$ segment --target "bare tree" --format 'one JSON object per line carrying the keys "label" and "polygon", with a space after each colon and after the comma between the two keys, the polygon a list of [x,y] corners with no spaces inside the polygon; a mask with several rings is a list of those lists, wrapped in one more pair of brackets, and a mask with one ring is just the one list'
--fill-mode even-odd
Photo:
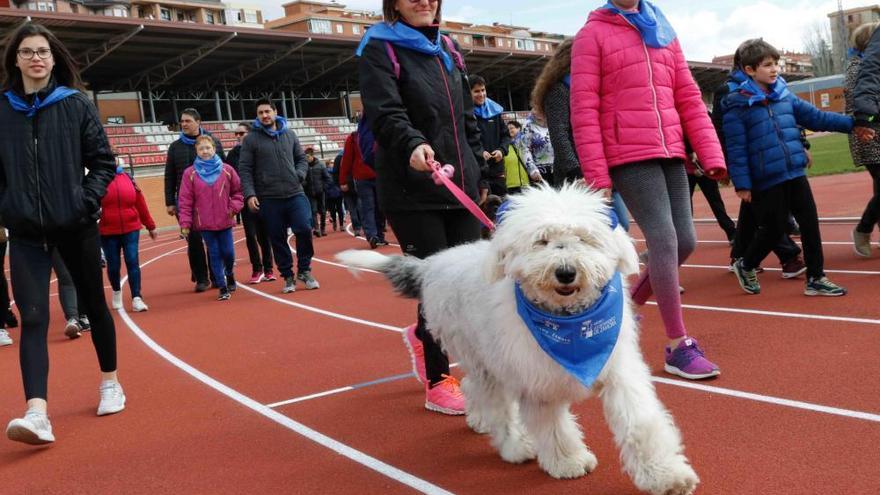
{"label": "bare tree", "polygon": [[843,58],[843,53],[838,55],[838,51],[843,51],[844,43],[839,50],[833,50],[830,41],[832,39],[830,29],[827,23],[817,22],[806,29],[803,39],[804,47],[804,51],[811,56],[814,75],[818,77],[835,74],[839,72],[838,66],[842,66],[842,60],[840,64],[836,63],[838,58]]}

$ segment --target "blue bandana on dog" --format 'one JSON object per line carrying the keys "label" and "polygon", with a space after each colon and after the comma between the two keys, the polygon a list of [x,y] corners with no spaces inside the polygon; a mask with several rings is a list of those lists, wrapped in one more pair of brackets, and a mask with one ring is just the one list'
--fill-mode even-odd
{"label": "blue bandana on dog", "polygon": [[560,317],[545,312],[535,307],[524,295],[519,284],[515,285],[517,312],[541,348],[554,360],[586,387],[591,387],[607,362],[618,340],[623,316],[624,300],[621,275],[616,272],[594,304],[578,315]]}

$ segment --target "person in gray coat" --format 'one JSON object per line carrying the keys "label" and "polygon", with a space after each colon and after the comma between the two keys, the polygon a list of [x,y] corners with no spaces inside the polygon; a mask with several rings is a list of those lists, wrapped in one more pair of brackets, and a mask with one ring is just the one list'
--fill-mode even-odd
{"label": "person in gray coat", "polygon": [[[272,244],[274,258],[280,273],[284,278],[283,293],[294,292],[296,279],[303,282],[306,289],[316,289],[320,286],[311,273],[311,262],[314,252],[311,227],[311,207],[303,189],[308,167],[305,155],[296,135],[287,125],[287,120],[278,115],[275,104],[267,99],[260,99],[256,103],[257,115],[253,128],[242,142],[239,161],[239,172],[247,205],[253,212],[260,211]],[[297,276],[293,276],[291,251],[287,243],[288,227],[295,236],[297,259]]]}

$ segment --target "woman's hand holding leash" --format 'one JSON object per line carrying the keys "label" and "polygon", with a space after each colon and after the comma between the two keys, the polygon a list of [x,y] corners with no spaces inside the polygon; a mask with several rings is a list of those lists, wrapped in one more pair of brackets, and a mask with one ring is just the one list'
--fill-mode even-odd
{"label": "woman's hand holding leash", "polygon": [[413,151],[409,163],[412,168],[418,171],[426,172],[430,172],[434,169],[428,164],[434,160],[434,150],[426,142],[416,147]]}

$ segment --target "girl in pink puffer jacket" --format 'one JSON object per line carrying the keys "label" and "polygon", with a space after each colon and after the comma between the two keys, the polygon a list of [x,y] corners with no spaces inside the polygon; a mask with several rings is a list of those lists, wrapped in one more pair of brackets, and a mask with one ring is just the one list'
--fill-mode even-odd
{"label": "girl in pink puffer jacket", "polygon": [[649,249],[647,268],[631,289],[634,301],[642,305],[654,291],[669,342],[666,351],[666,371],[690,379],[708,378],[720,374],[719,368],[704,356],[695,339],[689,338],[683,320],[679,290],[678,267],[695,249],[696,239],[691,214],[688,183],[683,161],[685,157],[684,137],[688,138],[708,176],[717,180],[727,175],[718,139],[673,29],[658,8],[644,0],[610,0],[605,6],[590,13],[588,21],[575,38],[571,67],[571,118],[573,134],[585,181],[595,187],[610,192],[612,186],[619,192],[644,235]]}
{"label": "girl in pink puffer jacket", "polygon": [[197,138],[195,144],[197,156],[193,165],[184,171],[178,198],[179,224],[183,235],[188,236],[191,229],[199,231],[208,249],[208,260],[215,281],[219,288],[219,301],[228,300],[236,287],[233,271],[235,258],[232,231],[236,214],[241,211],[244,202],[242,188],[238,174],[231,166],[222,162],[215,152],[213,137],[202,135]]}

